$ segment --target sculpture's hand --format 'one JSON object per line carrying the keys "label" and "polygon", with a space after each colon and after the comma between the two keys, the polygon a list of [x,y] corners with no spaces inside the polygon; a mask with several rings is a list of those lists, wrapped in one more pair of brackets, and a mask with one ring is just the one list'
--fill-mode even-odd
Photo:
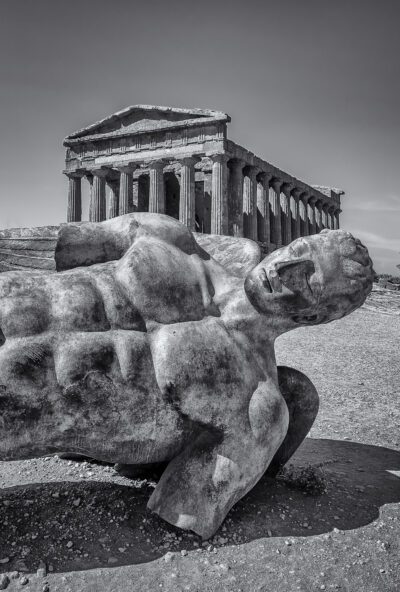
{"label": "sculpture's hand", "polygon": [[262,475],[285,436],[288,423],[288,412],[284,401],[276,387],[271,383],[264,382],[259,384],[250,401],[248,413],[236,414],[220,434],[207,432],[207,426],[196,440],[170,463],[161,478],[148,503],[148,507],[170,523],[187,530],[192,530],[206,539],[213,535],[222,522],[230,508],[252,488]]}

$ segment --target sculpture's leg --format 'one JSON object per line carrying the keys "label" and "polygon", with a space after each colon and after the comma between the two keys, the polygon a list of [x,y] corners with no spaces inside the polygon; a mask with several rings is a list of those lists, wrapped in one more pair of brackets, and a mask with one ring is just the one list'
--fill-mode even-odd
{"label": "sculpture's leg", "polygon": [[304,374],[297,370],[289,367],[279,366],[278,371],[279,386],[288,408],[289,412],[289,425],[287,434],[283,442],[279,448],[267,470],[267,474],[271,476],[275,476],[291,457],[303,441],[310,430],[318,413],[319,403],[319,399],[318,394],[313,384]]}
{"label": "sculpture's leg", "polygon": [[221,430],[213,436],[206,428],[190,446],[169,463],[148,503],[148,507],[170,523],[181,528],[194,531],[205,539],[214,534],[233,505],[249,491],[261,477],[285,436],[288,423],[288,411],[282,396],[275,387],[267,387],[266,383],[260,383],[252,397],[248,408],[243,408],[242,412],[233,414],[234,418],[229,419],[228,412]]}

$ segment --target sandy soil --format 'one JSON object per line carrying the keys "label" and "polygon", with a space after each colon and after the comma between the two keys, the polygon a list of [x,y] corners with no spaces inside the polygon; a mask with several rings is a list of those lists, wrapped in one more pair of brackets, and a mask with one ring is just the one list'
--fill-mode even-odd
{"label": "sandy soil", "polygon": [[400,368],[400,295],[380,290],[373,293],[364,307],[346,319],[321,327],[297,330],[280,338],[277,343],[278,362],[298,368],[312,379],[321,396],[320,413],[308,438],[292,460],[294,473],[308,466],[327,490],[315,496],[288,478],[274,480],[266,477],[231,511],[222,528],[212,540],[204,543],[196,536],[171,527],[146,510],[146,503],[155,481],[150,475],[145,479],[126,479],[108,465],[62,460],[55,457],[0,464],[0,580],[9,590],[54,591],[210,591],[255,592],[333,590],[376,592],[398,591],[400,587],[400,407],[399,402]]}

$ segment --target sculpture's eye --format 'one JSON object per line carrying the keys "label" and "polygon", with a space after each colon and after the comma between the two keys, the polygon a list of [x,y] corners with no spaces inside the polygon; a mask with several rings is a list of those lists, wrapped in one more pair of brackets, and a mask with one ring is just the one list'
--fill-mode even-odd
{"label": "sculpture's eye", "polygon": [[277,264],[276,267],[277,271],[282,282],[287,288],[296,293],[311,292],[309,281],[310,276],[314,273],[315,269],[313,262],[310,260],[299,260],[288,261]]}
{"label": "sculpture's eye", "polygon": [[299,324],[310,323],[314,323],[318,321],[318,316],[319,315],[316,314],[312,315],[296,315],[292,317],[293,321]]}

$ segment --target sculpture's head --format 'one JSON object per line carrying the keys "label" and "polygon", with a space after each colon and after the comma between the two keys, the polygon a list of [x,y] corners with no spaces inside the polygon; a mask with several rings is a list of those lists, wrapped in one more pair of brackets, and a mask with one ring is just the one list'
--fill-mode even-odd
{"label": "sculpture's head", "polygon": [[340,318],[361,306],[372,288],[373,276],[372,262],[365,247],[349,233],[341,230],[323,230],[321,233],[297,239],[290,244],[271,253],[247,275],[245,282],[245,292],[252,305],[262,314],[275,315],[277,320],[285,318],[288,322],[288,328],[303,325],[311,325],[328,322]]}

